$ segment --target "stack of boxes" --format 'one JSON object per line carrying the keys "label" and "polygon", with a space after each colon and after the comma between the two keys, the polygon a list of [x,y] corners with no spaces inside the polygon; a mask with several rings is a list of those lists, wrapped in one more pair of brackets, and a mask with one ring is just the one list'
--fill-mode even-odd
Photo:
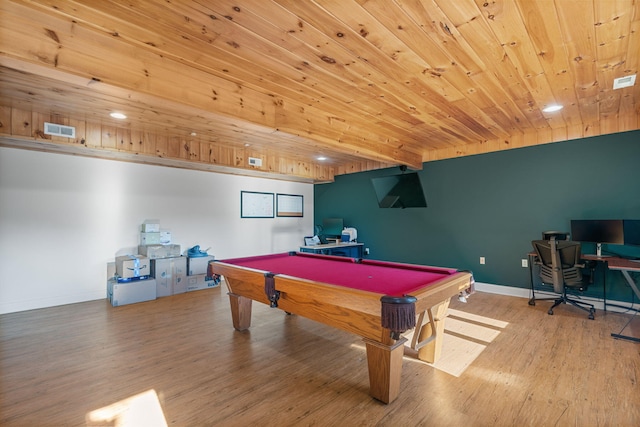
{"label": "stack of boxes", "polygon": [[181,256],[173,257],[151,259],[151,275],[156,279],[156,293],[157,297],[163,297],[186,292],[186,258]]}
{"label": "stack of boxes", "polygon": [[115,257],[115,274],[107,281],[107,297],[113,306],[123,305],[152,300],[156,299],[156,281],[150,277],[150,263],[148,258],[140,255],[127,255]]}
{"label": "stack of boxes", "polygon": [[190,249],[186,252],[187,256],[181,256],[180,245],[171,243],[171,232],[167,230],[161,230],[159,220],[145,220],[141,227],[138,254],[132,255],[118,256],[113,267],[108,265],[107,297],[113,306],[123,305],[152,300],[161,297],[218,286],[221,279],[207,276],[208,263],[215,258],[204,251],[200,251],[198,246]]}
{"label": "stack of boxes", "polygon": [[163,297],[186,292],[186,279],[187,267],[186,258],[181,256],[180,245],[172,244],[171,239],[171,232],[167,230],[161,230],[159,220],[146,220],[142,225],[140,235],[140,244],[138,247],[139,254],[145,255],[150,259],[151,269],[151,275],[156,281],[156,293],[157,297]]}
{"label": "stack of boxes", "polygon": [[191,291],[209,288],[218,286],[220,283],[220,279],[208,276],[208,266],[209,262],[214,260],[214,256],[208,255],[206,251],[201,251],[199,246],[195,246],[186,251],[187,257],[188,276],[187,279],[187,291]]}
{"label": "stack of boxes", "polygon": [[140,245],[137,247],[140,254],[145,255],[152,259],[162,258],[177,257],[181,256],[180,249],[180,245],[172,244],[171,235],[171,231],[167,230],[161,230],[159,220],[145,220],[141,227],[140,238]]}

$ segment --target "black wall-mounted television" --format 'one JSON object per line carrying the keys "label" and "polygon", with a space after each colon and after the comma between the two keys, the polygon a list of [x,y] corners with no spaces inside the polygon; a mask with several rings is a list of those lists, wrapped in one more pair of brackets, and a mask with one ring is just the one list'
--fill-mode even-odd
{"label": "black wall-mounted television", "polygon": [[427,207],[427,204],[422,185],[418,173],[413,172],[396,175],[372,178],[371,180],[377,197],[378,204],[380,208],[402,208]]}

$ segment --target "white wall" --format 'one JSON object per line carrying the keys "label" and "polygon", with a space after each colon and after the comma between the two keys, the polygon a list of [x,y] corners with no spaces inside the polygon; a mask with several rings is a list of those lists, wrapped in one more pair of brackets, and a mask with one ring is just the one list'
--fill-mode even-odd
{"label": "white wall", "polygon": [[[173,242],[181,245],[183,251],[197,244],[219,259],[279,252],[298,249],[305,235],[313,234],[313,185],[275,180],[247,177],[37,152],[0,147],[0,313],[5,313],[105,298],[106,288],[106,264],[114,259],[115,255],[137,250],[140,224],[146,219],[160,219],[161,228],[171,230]],[[304,218],[240,219],[240,190],[304,195]]]}

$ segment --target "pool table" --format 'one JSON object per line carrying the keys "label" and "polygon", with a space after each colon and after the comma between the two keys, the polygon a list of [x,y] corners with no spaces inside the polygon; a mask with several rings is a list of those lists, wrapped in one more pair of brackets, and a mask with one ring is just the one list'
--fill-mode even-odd
{"label": "pool table", "polygon": [[286,253],[213,261],[208,264],[208,274],[224,276],[229,292],[233,326],[238,331],[249,329],[251,321],[251,304],[253,300],[276,307],[290,314],[296,314],[362,336],[366,345],[371,396],[385,403],[391,403],[399,394],[403,355],[406,339],[400,334],[415,327],[414,337],[411,344],[420,359],[432,363],[438,358],[442,344],[444,321],[450,298],[468,290],[473,284],[472,273],[455,269],[295,252]]}

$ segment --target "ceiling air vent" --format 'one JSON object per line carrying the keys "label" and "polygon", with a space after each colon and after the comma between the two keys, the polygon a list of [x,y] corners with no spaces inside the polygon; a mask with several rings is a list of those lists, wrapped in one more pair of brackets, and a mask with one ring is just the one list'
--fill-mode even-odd
{"label": "ceiling air vent", "polygon": [[636,75],[632,75],[623,77],[615,79],[614,80],[613,89],[619,89],[621,88],[633,86],[635,83]]}
{"label": "ceiling air vent", "polygon": [[45,122],[44,125],[44,133],[48,135],[59,136],[69,138],[75,138],[75,127],[56,124]]}
{"label": "ceiling air vent", "polygon": [[262,166],[262,159],[259,158],[249,157],[248,160],[249,165],[260,167]]}

